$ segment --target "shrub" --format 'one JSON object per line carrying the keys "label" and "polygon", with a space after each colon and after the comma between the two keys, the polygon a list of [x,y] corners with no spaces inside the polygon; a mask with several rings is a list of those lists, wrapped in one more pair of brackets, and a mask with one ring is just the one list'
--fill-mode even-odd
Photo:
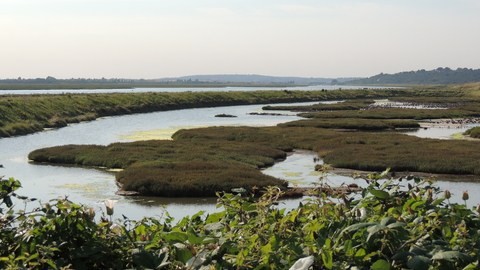
{"label": "shrub", "polygon": [[[451,194],[432,185],[432,180],[408,176],[401,181],[386,177],[388,170],[381,174],[371,174],[362,179],[370,184],[358,195],[337,195],[330,197],[324,193],[320,193],[291,210],[282,209],[277,206],[280,193],[279,189],[270,186],[261,197],[250,197],[243,189],[242,194],[218,193],[218,203],[225,210],[215,213],[200,212],[190,217],[185,217],[174,225],[167,212],[163,220],[147,217],[138,221],[123,219],[116,221],[103,215],[96,222],[94,210],[64,199],[59,199],[43,204],[29,212],[22,211],[14,212],[12,199],[34,200],[11,193],[20,187],[20,183],[14,179],[2,180],[0,187],[2,196],[1,211],[6,214],[0,221],[0,231],[2,238],[0,245],[0,268],[5,269],[208,269],[288,269],[299,260],[306,261],[315,269],[405,269],[424,270],[477,269],[480,255],[480,214],[478,208],[467,208],[468,192],[463,193],[464,204],[450,203]],[[217,165],[199,164],[204,169],[215,169]],[[113,206],[110,202],[107,209],[107,215],[113,215]]]}

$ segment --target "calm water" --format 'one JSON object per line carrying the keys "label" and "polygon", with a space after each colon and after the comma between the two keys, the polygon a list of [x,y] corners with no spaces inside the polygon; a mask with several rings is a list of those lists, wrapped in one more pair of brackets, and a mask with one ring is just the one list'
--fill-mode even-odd
{"label": "calm water", "polygon": [[[186,215],[191,215],[203,210],[210,212],[220,211],[215,207],[216,198],[173,198],[131,197],[120,198],[114,194],[118,189],[115,183],[114,173],[96,169],[67,166],[35,165],[28,162],[27,156],[30,151],[45,147],[70,144],[100,144],[104,145],[114,142],[125,142],[142,139],[168,139],[177,129],[219,125],[235,125],[268,126],[299,119],[295,116],[271,116],[251,115],[247,113],[260,111],[262,105],[191,109],[121,116],[100,119],[92,122],[75,124],[61,129],[47,131],[25,136],[0,139],[0,164],[5,165],[0,170],[0,175],[16,178],[22,182],[23,187],[18,194],[38,198],[43,202],[59,197],[67,196],[74,202],[91,206],[103,212],[103,205],[99,201],[109,198],[119,198],[118,202],[115,206],[115,217],[120,218],[122,214],[132,219],[140,219],[145,216],[156,216],[161,217],[164,213],[164,208],[160,205],[166,205],[166,210],[177,220]],[[285,179],[300,186],[309,186],[318,181],[320,176],[313,172],[315,153],[303,152],[290,156],[285,160],[263,171],[267,174]],[[438,182],[440,186],[450,189],[454,195],[461,196],[462,190],[468,190],[473,194],[480,194],[480,185],[475,183]],[[432,129],[425,130],[417,130],[417,136],[430,137],[442,137],[463,131],[460,130]],[[329,175],[325,181],[332,186],[355,182],[350,177]],[[297,206],[300,199],[284,201],[281,206],[289,208]],[[234,114],[237,118],[219,118],[214,116],[221,113]],[[480,198],[472,197],[470,205],[479,204]],[[37,202],[30,202],[29,207],[37,206]]]}
{"label": "calm water", "polygon": [[[103,205],[96,202],[104,199],[119,197],[114,194],[118,189],[114,180],[114,173],[96,169],[67,166],[37,165],[29,163],[27,157],[29,152],[39,148],[70,144],[99,144],[104,145],[114,142],[126,142],[141,139],[168,139],[177,129],[219,125],[235,125],[270,126],[283,122],[301,119],[295,116],[273,116],[251,115],[247,113],[261,111],[262,104],[242,106],[194,109],[149,113],[105,118],[86,123],[74,124],[64,128],[42,132],[25,136],[0,139],[0,163],[5,167],[0,169],[0,173],[6,177],[14,177],[22,182],[23,187],[18,193],[26,196],[38,198],[45,202],[51,199],[67,195],[72,202],[80,203],[103,209]],[[159,205],[168,204],[167,211],[176,218],[194,214],[201,210],[214,211],[216,199],[195,198],[183,199],[148,198],[134,197],[121,198],[115,207],[115,211],[118,215],[123,214],[132,219],[139,219],[145,216],[161,215],[163,211]],[[232,114],[238,116],[234,118],[221,118],[214,116],[222,113]],[[36,206],[34,201],[31,205]]]}

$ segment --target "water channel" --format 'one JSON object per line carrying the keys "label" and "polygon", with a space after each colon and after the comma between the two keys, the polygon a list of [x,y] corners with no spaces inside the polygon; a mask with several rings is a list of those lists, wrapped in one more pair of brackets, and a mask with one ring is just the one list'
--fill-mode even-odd
{"label": "water channel", "polygon": [[[161,217],[166,209],[176,220],[188,215],[192,215],[200,211],[214,212],[219,211],[216,207],[216,198],[168,198],[146,197],[120,197],[114,194],[118,189],[115,183],[114,172],[97,169],[68,166],[36,165],[28,162],[27,156],[30,151],[45,147],[70,144],[100,144],[104,145],[114,142],[124,142],[147,139],[169,139],[172,133],[179,129],[207,126],[233,125],[269,126],[301,118],[294,116],[251,115],[247,113],[260,111],[263,104],[242,106],[192,109],[119,116],[99,119],[95,121],[76,124],[56,130],[51,130],[24,136],[0,139],[0,163],[5,167],[0,169],[0,174],[20,180],[23,187],[19,190],[18,194],[39,199],[43,203],[55,198],[67,196],[73,202],[91,206],[100,212],[104,210],[101,201],[108,198],[120,199],[115,206],[115,217],[120,218],[122,214],[131,219],[137,220],[146,216],[153,217]],[[293,184],[300,186],[309,186],[318,181],[320,176],[313,170],[316,154],[311,152],[301,152],[289,156],[286,160],[264,170],[264,173],[288,180]],[[439,181],[438,185],[451,191],[458,198],[457,202],[462,202],[460,198],[462,190],[468,190],[472,194],[480,194],[480,184],[469,182],[453,182]],[[455,133],[462,133],[467,127],[457,129],[435,128],[416,130],[414,135],[422,137],[444,138]],[[326,182],[332,186],[354,182],[363,185],[346,176],[328,175]],[[284,200],[280,207],[291,208],[297,206],[301,199]],[[236,118],[220,118],[214,116],[223,113],[236,115]],[[480,198],[472,198],[468,204],[475,205],[480,202]],[[37,206],[37,202],[29,202],[28,208]],[[313,102],[303,104],[313,104]]]}

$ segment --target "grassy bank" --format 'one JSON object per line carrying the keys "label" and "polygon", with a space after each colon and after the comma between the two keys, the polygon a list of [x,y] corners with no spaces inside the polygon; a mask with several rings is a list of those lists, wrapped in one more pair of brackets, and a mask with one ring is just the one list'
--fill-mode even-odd
{"label": "grassy bank", "polygon": [[185,84],[174,82],[167,82],[157,83],[149,81],[146,81],[142,83],[133,83],[129,82],[121,83],[97,83],[93,82],[77,83],[60,82],[54,83],[0,83],[0,90],[26,90],[61,89],[73,90],[82,89],[121,89],[144,88],[197,88],[201,87],[204,88],[229,87],[291,87],[291,85],[278,84],[274,84],[230,83],[191,83]]}
{"label": "grassy bank", "polygon": [[94,94],[31,95],[6,95],[0,96],[0,137],[4,137],[27,134],[43,130],[44,128],[61,127],[65,126],[69,123],[76,123],[82,121],[89,121],[98,117],[179,109],[236,105],[279,103],[369,98],[379,98],[409,96],[453,97],[466,95],[465,90],[453,90],[449,88],[424,88],[420,89],[369,89],[322,91],[263,91],[241,92],[202,92],[162,93]]}
{"label": "grassy bank", "polygon": [[348,110],[358,110],[367,108],[369,104],[376,103],[373,99],[368,100],[362,99],[355,100],[349,100],[341,102],[330,104],[316,104],[308,106],[300,106],[296,105],[284,106],[265,106],[261,108],[264,110],[282,110],[299,111],[306,112],[325,111]]}

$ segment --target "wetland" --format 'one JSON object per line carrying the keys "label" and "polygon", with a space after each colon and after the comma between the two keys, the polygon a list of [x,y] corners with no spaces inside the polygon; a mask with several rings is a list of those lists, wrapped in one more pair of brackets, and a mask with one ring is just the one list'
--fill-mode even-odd
{"label": "wetland", "polygon": [[[298,116],[279,116],[257,115],[250,115],[245,112],[236,112],[235,109],[244,106],[238,106],[234,107],[227,107],[196,109],[191,109],[131,115],[119,116],[86,123],[74,124],[64,128],[23,136],[1,139],[8,141],[9,139],[26,138],[35,141],[35,137],[52,132],[52,133],[63,132],[63,130],[75,129],[79,126],[91,126],[93,129],[70,131],[66,133],[77,133],[74,135],[86,140],[80,144],[86,144],[107,145],[114,143],[116,147],[122,147],[130,144],[135,146],[135,143],[130,143],[128,138],[143,136],[137,132],[141,132],[156,136],[163,133],[164,137],[168,137],[166,130],[180,130],[173,135],[174,141],[168,142],[173,145],[177,141],[181,141],[184,147],[182,151],[190,156],[188,162],[197,162],[196,165],[200,162],[207,162],[212,156],[220,156],[222,164],[226,160],[234,160],[238,166],[247,166],[242,168],[254,168],[255,174],[256,178],[262,171],[257,169],[275,164],[272,168],[281,163],[274,160],[280,157],[277,150],[284,151],[282,155],[294,149],[304,149],[313,150],[314,155],[319,155],[328,164],[336,162],[332,153],[341,153],[340,156],[353,156],[357,155],[356,160],[365,160],[365,158],[377,158],[369,160],[374,163],[378,161],[384,163],[379,163],[378,170],[383,170],[387,166],[395,163],[389,163],[379,153],[389,147],[395,152],[399,152],[407,156],[399,156],[400,159],[413,159],[418,161],[418,157],[422,155],[423,148],[417,148],[429,145],[422,140],[416,143],[414,147],[405,152],[405,144],[411,144],[416,139],[404,139],[404,137],[413,137],[400,134],[389,134],[387,139],[384,138],[380,139],[372,134],[377,133],[359,132],[341,132],[334,129],[342,128],[338,126],[328,128],[322,127],[306,127],[302,124],[295,127],[281,126],[286,124],[276,125],[281,123],[294,121],[303,122]],[[433,169],[442,171],[455,170],[454,168],[441,168],[434,161],[441,157],[445,158],[446,154],[456,153],[454,149],[458,149],[459,154],[451,155],[460,157],[463,153],[468,153],[467,157],[473,157],[470,159],[459,160],[459,164],[465,162],[465,167],[471,166],[471,169],[461,169],[475,174],[474,163],[472,160],[476,160],[474,148],[470,144],[471,152],[464,152],[464,147],[468,148],[468,144],[464,146],[456,141],[447,141],[445,148],[439,148],[438,144],[444,144],[445,142],[438,143],[436,139],[430,139],[435,147],[431,146],[430,152],[426,152],[426,156],[436,157],[429,162],[434,162]],[[276,154],[263,154],[259,155],[254,158],[247,151],[243,153],[235,153],[236,155],[216,154],[211,150],[216,148],[223,148],[228,143],[232,143],[231,147],[239,147],[239,145],[245,145],[246,150],[248,144],[253,145],[259,149],[270,149],[267,152],[275,150]],[[115,161],[121,163],[111,164],[95,164],[99,166],[115,168],[127,168],[142,158],[140,157],[133,158],[130,152]],[[209,121],[202,122],[194,121],[195,125],[191,125],[186,122],[186,126],[179,125],[180,121],[174,121],[183,117],[176,116],[181,112],[187,111],[191,111],[188,116],[184,116],[187,120],[198,119],[200,111],[209,115]],[[49,146],[56,146],[63,147],[68,144],[78,144],[72,140],[66,139],[63,144],[61,140],[57,140],[49,145],[40,144],[28,151],[32,151]],[[169,121],[173,120],[168,127],[163,129],[154,127],[147,130],[140,128],[135,129],[142,124],[151,125],[161,125],[160,122],[165,121],[170,117]],[[212,120],[216,114],[222,113],[226,113],[240,116],[235,119],[219,118]],[[45,167],[53,168],[59,172],[70,167],[61,167],[49,165],[42,165],[28,164],[36,168]],[[418,166],[418,164],[404,164],[394,169],[397,171],[401,171],[406,168],[416,171],[416,167],[407,167],[410,166]],[[119,118],[127,118],[126,123],[109,124],[106,122]],[[69,184],[67,180],[63,185],[56,185],[66,189],[74,189],[76,184]],[[105,182],[113,182],[114,173],[107,173],[109,176],[103,175]],[[101,186],[97,184],[89,185],[77,184],[78,189],[88,186],[99,188]],[[452,93],[447,89],[440,91],[449,96],[455,95],[459,93]],[[36,185],[50,181],[43,178],[43,180],[35,179]],[[252,106],[253,110],[257,111],[263,106],[246,105],[247,107]],[[194,144],[201,145],[202,147],[201,151],[195,151]],[[131,132],[122,132],[125,128],[125,126],[130,126]],[[159,164],[152,164],[153,160],[143,162],[150,162],[150,166],[157,168]],[[203,170],[211,168],[202,163],[200,167]],[[205,146],[208,146],[211,153],[206,156]],[[89,158],[83,158],[81,165],[94,165],[88,163],[82,164]],[[80,167],[73,167],[73,169],[81,171],[86,170]],[[3,162],[7,168],[12,168],[8,162]],[[197,201],[205,202],[211,199],[205,198]],[[359,165],[358,169],[368,169],[361,166],[369,162]],[[125,145],[118,145],[119,140],[125,142]],[[346,91],[342,90],[343,93],[334,96],[344,96]],[[391,124],[386,125],[387,129],[393,129]],[[366,157],[359,154],[367,151]],[[274,134],[280,129],[283,131],[276,135]],[[153,201],[157,199],[147,199],[142,201]],[[185,178],[190,178],[192,177],[184,173]],[[429,93],[429,95],[439,95],[439,93]],[[253,127],[245,127],[241,125],[253,125]],[[312,121],[322,117],[313,117]],[[102,133],[110,133],[114,134],[98,135]],[[103,136],[112,138],[110,139],[100,138]],[[266,122],[269,127],[262,127]],[[355,129],[363,130],[358,125]],[[343,167],[340,165],[331,165],[335,167]],[[115,153],[118,149],[109,151]],[[241,118],[240,123],[236,119]],[[163,150],[163,156],[167,152]],[[208,128],[206,126],[217,126]],[[20,141],[27,141],[24,139],[20,139]],[[175,160],[177,156],[169,161]],[[345,150],[351,147],[352,150]],[[354,93],[356,98],[358,93]],[[386,93],[382,93],[381,98]],[[193,127],[198,127],[195,129],[190,129]],[[107,158],[111,163],[111,158]],[[245,178],[252,177],[247,175]],[[118,161],[122,159],[127,161]],[[291,155],[297,156],[302,154]],[[125,162],[123,166],[121,162]],[[428,171],[433,173],[436,171]]]}

